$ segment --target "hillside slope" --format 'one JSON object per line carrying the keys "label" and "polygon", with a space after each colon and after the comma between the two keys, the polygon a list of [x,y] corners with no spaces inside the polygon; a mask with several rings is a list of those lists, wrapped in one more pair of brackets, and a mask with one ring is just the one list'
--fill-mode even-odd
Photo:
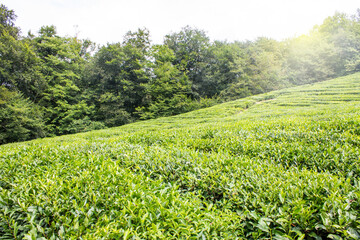
{"label": "hillside slope", "polygon": [[325,239],[359,239],[360,228],[360,73],[328,81],[259,95],[176,116],[135,123],[116,128],[0,146],[0,235],[5,239],[28,237],[51,239],[260,239]]}

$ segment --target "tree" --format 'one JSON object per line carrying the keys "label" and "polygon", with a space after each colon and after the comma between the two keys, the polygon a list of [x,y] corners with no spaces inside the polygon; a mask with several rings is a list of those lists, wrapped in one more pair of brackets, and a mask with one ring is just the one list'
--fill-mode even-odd
{"label": "tree", "polygon": [[126,111],[124,106],[125,96],[123,96],[123,84],[121,76],[124,70],[123,66],[125,57],[121,44],[117,43],[118,44],[109,44],[103,47],[96,53],[94,57],[87,65],[81,80],[84,91],[84,95],[88,103],[94,105],[95,109],[94,116],[95,120],[103,122],[109,127],[122,125],[131,121],[131,115]]}
{"label": "tree", "polygon": [[78,86],[80,83],[80,76],[83,70],[84,60],[81,55],[82,43],[75,38],[62,38],[56,34],[56,28],[53,26],[45,26],[40,29],[39,36],[33,39],[33,43],[35,47],[42,64],[41,69],[42,73],[45,77],[46,84],[46,88],[42,93],[39,103],[44,109],[47,126],[50,132],[57,134],[62,134],[69,133],[68,127],[74,121],[80,120],[92,114],[93,110],[82,98],[81,90]]}
{"label": "tree", "polygon": [[4,33],[2,32],[7,32],[8,34],[16,39],[18,38],[20,31],[20,29],[15,26],[15,23],[14,23],[17,17],[14,12],[13,10],[9,10],[5,5],[1,4],[0,7],[0,34]]}
{"label": "tree", "polygon": [[188,76],[192,86],[192,97],[198,99],[206,96],[211,97],[210,91],[207,87],[210,85],[205,81],[209,79],[208,75],[210,70],[210,64],[209,60],[212,58],[210,48],[211,44],[209,39],[204,31],[197,29],[193,29],[188,26],[184,28],[178,33],[175,33],[165,36],[164,44],[168,46],[175,53],[175,57],[172,63],[175,65],[179,66],[179,69]]}
{"label": "tree", "polygon": [[96,120],[100,121],[104,121],[107,126],[117,126],[122,125],[131,121],[135,118],[135,109],[142,105],[145,92],[145,86],[149,80],[150,74],[150,52],[149,54],[150,44],[149,33],[147,29],[138,29],[138,32],[127,32],[122,43],[109,44],[101,48],[95,55],[93,59],[86,68],[85,74],[82,80],[89,101],[95,103],[96,113]]}
{"label": "tree", "polygon": [[134,113],[136,108],[142,104],[143,97],[145,92],[145,85],[149,80],[150,74],[149,61],[150,55],[148,51],[150,48],[149,30],[145,29],[138,29],[138,32],[128,32],[125,36],[125,40],[123,43],[123,51],[125,55],[123,70],[120,76],[123,85],[123,89],[122,93],[125,97],[124,104],[126,110],[130,113]]}
{"label": "tree", "polygon": [[289,41],[288,46],[288,52],[285,59],[285,70],[291,84],[300,85],[324,80],[335,76],[336,74],[335,68],[333,67],[336,61],[336,53],[334,50],[335,46],[332,44],[324,40],[320,34],[313,33],[312,35],[304,35]]}
{"label": "tree", "polygon": [[10,91],[6,88],[4,86],[0,86],[0,144],[3,144],[11,142],[28,140],[40,137],[44,137],[46,134],[45,129],[44,122],[42,118],[42,113],[39,108],[29,100],[22,97],[21,94],[15,91]]}
{"label": "tree", "polygon": [[13,22],[16,18],[13,11],[8,10],[3,4],[0,7],[0,81],[0,85],[4,86],[15,91],[19,91],[27,98],[29,98],[33,101],[39,100],[38,99],[40,92],[44,89],[45,85],[44,79],[40,72],[39,60],[29,42],[25,40],[18,40],[19,29],[15,27],[14,22]]}
{"label": "tree", "polygon": [[282,68],[283,64],[284,48],[283,44],[271,39],[265,38],[259,38],[253,42],[248,41],[246,42],[240,42],[234,43],[232,49],[238,54],[234,54],[230,63],[233,69],[229,71],[235,79],[231,82],[228,85],[220,94],[221,98],[228,100],[239,98],[270,91],[284,87],[286,84],[284,74]]}
{"label": "tree", "polygon": [[8,10],[2,3],[0,6],[0,144],[31,139],[45,136],[45,127],[42,117],[42,113],[37,105],[32,102],[37,99],[43,86],[43,79],[39,71],[39,61],[31,46],[25,41],[19,39],[20,30],[16,27],[14,23],[16,16],[12,10]]}
{"label": "tree", "polygon": [[174,52],[165,45],[157,45],[152,48],[152,57],[154,58],[154,62],[152,66],[153,71],[153,75],[149,82],[145,84],[146,94],[144,99],[145,105],[137,108],[137,112],[143,120],[144,119],[153,118],[163,116],[169,116],[181,113],[187,111],[187,104],[191,101],[188,96],[191,91],[191,86],[186,75],[177,69],[177,67],[172,64],[175,58]]}
{"label": "tree", "polygon": [[356,71],[358,58],[360,51],[360,31],[359,33],[360,23],[356,19],[356,17],[350,18],[346,14],[340,13],[336,13],[334,16],[326,18],[321,26],[314,28],[315,34],[320,34],[327,43],[331,44],[336,55],[336,59],[332,62],[331,66],[334,70],[337,77],[343,75],[348,72],[352,72]]}
{"label": "tree", "polygon": [[241,75],[243,71],[243,66],[242,62],[244,53],[239,44],[223,42],[216,41],[210,48],[212,58],[207,61],[210,63],[209,72],[206,77],[208,78],[203,82],[206,87],[209,97],[217,96],[225,91],[228,87],[237,82]]}

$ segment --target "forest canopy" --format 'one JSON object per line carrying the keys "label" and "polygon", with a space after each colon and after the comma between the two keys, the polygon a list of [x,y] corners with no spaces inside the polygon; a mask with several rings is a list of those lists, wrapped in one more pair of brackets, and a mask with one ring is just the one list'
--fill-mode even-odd
{"label": "forest canopy", "polygon": [[252,41],[239,41],[231,42],[211,40],[203,30],[186,26],[177,32],[166,35],[162,44],[152,44],[150,32],[146,28],[128,32],[120,42],[100,46],[90,40],[67,36],[59,36],[55,26],[44,26],[35,34],[22,35],[20,29],[15,25],[16,13],[1,4],[0,9],[0,144],[43,137],[88,131],[121,125],[138,120],[174,115],[209,106],[222,102],[292,86],[312,83],[360,71],[360,9],[353,15],[338,13],[325,19],[321,26],[315,26],[308,34],[280,41],[262,37]]}

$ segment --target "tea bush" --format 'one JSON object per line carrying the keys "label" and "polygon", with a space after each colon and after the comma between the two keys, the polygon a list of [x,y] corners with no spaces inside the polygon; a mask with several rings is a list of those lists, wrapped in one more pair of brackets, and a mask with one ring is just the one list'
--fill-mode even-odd
{"label": "tea bush", "polygon": [[327,239],[360,239],[360,73],[325,82],[272,92],[226,103],[176,116],[134,123],[121,127],[0,146],[0,239]]}

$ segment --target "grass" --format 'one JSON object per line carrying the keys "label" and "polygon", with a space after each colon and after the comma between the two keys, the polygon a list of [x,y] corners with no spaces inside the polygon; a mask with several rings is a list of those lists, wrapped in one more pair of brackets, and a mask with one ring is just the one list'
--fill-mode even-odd
{"label": "grass", "polygon": [[139,122],[116,128],[0,146],[0,239],[267,239],[360,239],[360,73],[329,81],[258,95],[171,117]]}

